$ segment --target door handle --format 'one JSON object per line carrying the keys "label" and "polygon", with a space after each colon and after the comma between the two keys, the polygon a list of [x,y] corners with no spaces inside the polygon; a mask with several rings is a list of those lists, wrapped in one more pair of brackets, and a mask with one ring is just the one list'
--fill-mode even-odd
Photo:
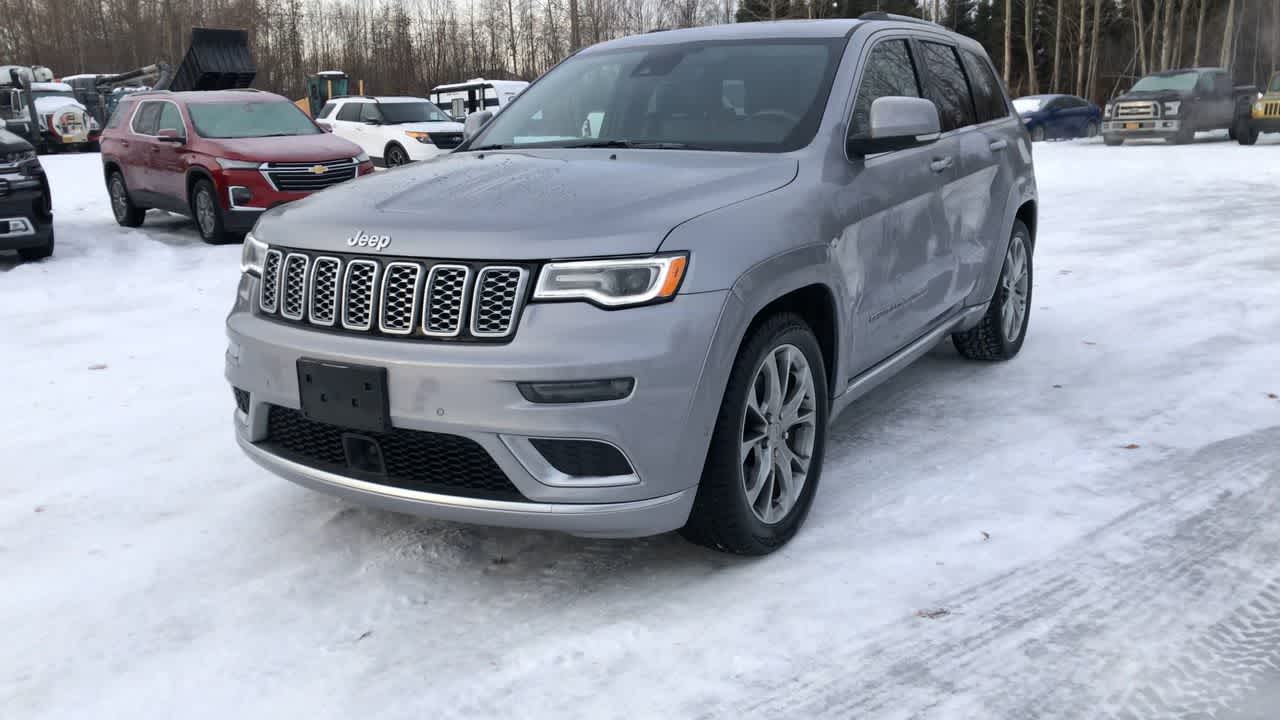
{"label": "door handle", "polygon": [[936,173],[940,173],[951,167],[953,163],[953,156],[947,156],[945,157],[933,159],[930,164],[931,170]]}
{"label": "door handle", "polygon": [[1006,140],[1001,139],[990,142],[989,147],[992,152],[1006,150],[1008,144]]}

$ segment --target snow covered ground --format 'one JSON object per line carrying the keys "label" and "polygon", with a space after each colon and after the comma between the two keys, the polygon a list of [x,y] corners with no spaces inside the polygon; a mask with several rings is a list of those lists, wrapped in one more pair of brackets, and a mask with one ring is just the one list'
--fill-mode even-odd
{"label": "snow covered ground", "polygon": [[1036,146],[1042,205],[1031,330],[1020,358],[1003,366],[965,363],[945,344],[835,422],[824,479],[807,526],[785,550],[758,561],[721,556],[668,536],[636,541],[590,541],[549,534],[437,523],[354,507],[271,476],[242,457],[231,436],[232,395],[223,380],[223,319],[237,283],[238,248],[203,246],[189,222],[154,214],[140,231],[114,225],[95,155],[46,157],[55,195],[58,241],[53,259],[31,265],[0,255],[0,360],[5,387],[0,408],[0,718],[678,717],[995,718],[1185,717],[1274,718],[1280,705],[1280,162],[1280,142],[1272,135],[1253,148],[1207,141],[1184,147],[1051,143]]}

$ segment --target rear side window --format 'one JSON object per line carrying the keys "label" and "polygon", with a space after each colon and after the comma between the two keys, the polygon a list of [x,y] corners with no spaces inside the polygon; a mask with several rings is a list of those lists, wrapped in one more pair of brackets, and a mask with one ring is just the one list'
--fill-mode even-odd
{"label": "rear side window", "polygon": [[962,50],[961,53],[965,61],[966,70],[971,84],[977,122],[981,123],[1006,117],[1009,113],[1007,103],[1002,89],[988,61],[972,51]]}
{"label": "rear side window", "polygon": [[140,107],[133,117],[131,126],[134,132],[143,135],[155,135],[156,133],[162,103],[158,102],[144,102]]}
{"label": "rear side window", "polygon": [[178,107],[172,103],[164,102],[166,103],[160,103],[161,107],[157,129],[157,131],[166,129],[175,131],[184,137],[186,134],[185,127]]}
{"label": "rear side window", "polygon": [[106,128],[111,129],[119,127],[122,123],[124,118],[130,117],[136,102],[130,101],[128,102],[121,102],[116,108],[109,118]]}
{"label": "rear side window", "polygon": [[877,98],[895,96],[921,97],[920,85],[907,41],[899,39],[883,41],[876,45],[868,56],[856,98],[850,124],[849,137],[869,138],[871,105]]}
{"label": "rear side window", "polygon": [[955,49],[951,46],[933,42],[922,42],[926,65],[932,78],[930,97],[938,106],[943,132],[975,124],[974,107],[968,84]]}
{"label": "rear side window", "polygon": [[336,119],[340,121],[360,122],[361,107],[364,103],[355,103],[349,102],[342,105],[337,114]]}
{"label": "rear side window", "polygon": [[327,118],[333,113],[337,106],[336,103],[331,102],[327,102],[322,108],[317,116],[318,119]]}

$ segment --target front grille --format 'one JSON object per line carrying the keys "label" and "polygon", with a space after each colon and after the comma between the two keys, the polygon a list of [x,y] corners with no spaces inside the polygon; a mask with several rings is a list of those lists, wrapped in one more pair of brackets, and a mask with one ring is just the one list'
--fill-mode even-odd
{"label": "front grille", "polygon": [[250,404],[250,393],[247,391],[233,386],[233,392],[237,408],[242,413],[248,413]]}
{"label": "front grille", "polygon": [[1117,104],[1114,112],[1115,119],[1151,119],[1157,117],[1157,104],[1153,102],[1123,102]]}
{"label": "front grille", "polygon": [[1280,101],[1274,102],[1265,102],[1263,105],[1263,117],[1280,117]]}
{"label": "front grille", "polygon": [[567,475],[578,477],[606,477],[632,474],[633,470],[623,454],[614,446],[603,442],[587,440],[569,440],[542,438],[534,438],[529,441],[553,468]]}
{"label": "front grille", "polygon": [[299,411],[279,406],[269,405],[267,438],[261,443],[273,453],[310,467],[398,488],[459,496],[521,501],[525,499],[484,448],[471,439],[455,435],[395,428],[385,433],[354,433],[377,442],[387,474],[373,475],[350,468],[343,439],[350,431],[341,427],[306,419]]}
{"label": "front grille", "polygon": [[434,145],[442,149],[452,149],[460,145],[463,139],[463,134],[458,132],[447,133],[445,132],[431,132],[427,135]]}
{"label": "front grille", "polygon": [[421,339],[502,342],[514,335],[526,299],[532,268],[518,265],[442,262],[405,258],[389,259],[358,256],[315,255],[302,251],[271,248],[265,258],[258,306],[263,314],[284,320],[366,334]]}
{"label": "front grille", "polygon": [[322,189],[355,178],[359,167],[352,158],[346,158],[321,162],[307,163],[270,163],[263,166],[262,171],[274,187],[280,191],[301,192],[310,192]]}

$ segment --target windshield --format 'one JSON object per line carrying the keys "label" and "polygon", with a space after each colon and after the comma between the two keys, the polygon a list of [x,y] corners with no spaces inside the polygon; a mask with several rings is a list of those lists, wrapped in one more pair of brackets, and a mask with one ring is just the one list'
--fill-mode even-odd
{"label": "windshield", "polygon": [[1272,93],[1280,93],[1280,74],[1276,74],[1272,79],[1268,91]]}
{"label": "windshield", "polygon": [[841,39],[696,42],[623,50],[585,53],[568,60],[526,90],[494,118],[470,146],[474,148],[521,146],[565,147],[608,143],[761,152],[785,152],[805,146],[815,135],[845,40]]}
{"label": "windshield", "polygon": [[64,98],[74,100],[75,97],[72,91],[33,91],[31,94],[33,99],[37,99],[55,97]]}
{"label": "windshield", "polygon": [[1013,100],[1013,104],[1016,112],[1021,115],[1037,112],[1043,108],[1048,102],[1048,98],[1036,97],[1025,97]]}
{"label": "windshield", "polygon": [[421,122],[448,122],[453,120],[432,104],[425,101],[413,102],[378,103],[385,123],[390,124]]}
{"label": "windshield", "polygon": [[322,133],[304,113],[290,102],[271,102],[249,101],[244,102],[194,103],[188,105],[189,115],[196,131],[201,137],[217,139],[305,135]]}
{"label": "windshield", "polygon": [[1171,91],[1187,91],[1194,90],[1199,74],[1192,72],[1169,75],[1154,75],[1143,78],[1132,87],[1132,92]]}

